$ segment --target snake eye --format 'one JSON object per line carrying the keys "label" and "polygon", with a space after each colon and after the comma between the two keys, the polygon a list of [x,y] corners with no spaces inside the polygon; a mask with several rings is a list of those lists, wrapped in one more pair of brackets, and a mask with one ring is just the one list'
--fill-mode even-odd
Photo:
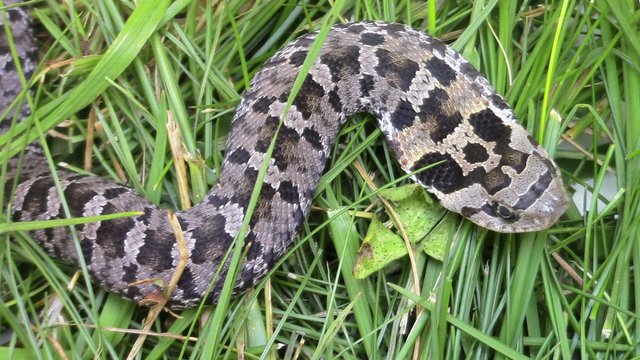
{"label": "snake eye", "polygon": [[498,204],[495,209],[495,212],[502,218],[506,220],[516,220],[517,218],[517,214],[510,208],[504,205],[500,204]]}

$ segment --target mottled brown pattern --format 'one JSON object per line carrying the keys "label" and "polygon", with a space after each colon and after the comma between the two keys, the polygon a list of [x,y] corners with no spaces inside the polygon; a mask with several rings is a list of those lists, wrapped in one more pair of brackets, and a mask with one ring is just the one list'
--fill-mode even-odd
{"label": "mottled brown pattern", "polygon": [[[501,232],[535,231],[553,225],[568,204],[559,173],[544,150],[530,139],[504,101],[476,71],[449,46],[403,25],[378,22],[362,22],[335,26],[329,34],[320,53],[281,124],[281,118],[293,84],[316,34],[306,35],[288,45],[266,62],[239,104],[228,139],[226,155],[217,183],[204,200],[189,210],[176,213],[189,250],[188,264],[169,303],[176,307],[197,305],[211,282],[215,282],[210,300],[215,301],[227,269],[221,260],[238,233],[259,170],[274,133],[278,132],[276,145],[245,242],[249,247],[235,287],[238,292],[256,283],[289,247],[309,210],[315,188],[340,127],[348,116],[363,111],[375,114],[386,137],[405,171],[409,172],[450,210],[461,213],[477,224]],[[160,279],[168,284],[179,258],[174,236],[167,220],[167,212],[148,202],[129,188],[94,177],[81,176],[60,170],[61,185],[73,216],[87,216],[136,210],[144,212],[140,216],[77,226],[77,232],[85,260],[97,284],[138,302],[163,290],[152,281],[130,286],[139,280]],[[15,158],[9,163],[10,176],[18,178],[18,186],[11,199],[13,221],[21,221],[62,217],[61,204],[46,165],[36,146],[29,149],[22,169],[17,169]],[[35,69],[35,49],[26,13],[19,8],[8,11],[21,62],[28,75]],[[6,33],[1,34],[0,50],[0,106],[5,110],[21,90],[15,71],[15,61],[7,51]],[[77,251],[67,228],[32,231],[33,235],[50,254],[75,263]],[[217,280],[212,277],[221,266],[223,270]],[[22,117],[29,116],[26,108],[20,109]],[[2,121],[5,130],[9,120]]]}

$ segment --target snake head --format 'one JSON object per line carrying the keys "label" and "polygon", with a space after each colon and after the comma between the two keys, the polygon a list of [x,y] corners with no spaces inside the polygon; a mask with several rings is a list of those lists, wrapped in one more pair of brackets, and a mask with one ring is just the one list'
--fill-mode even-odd
{"label": "snake head", "polygon": [[568,207],[569,201],[559,172],[551,160],[536,152],[527,157],[525,169],[520,173],[516,173],[513,168],[504,167],[502,170],[510,177],[510,186],[493,194],[485,193],[486,200],[479,206],[462,206],[458,211],[464,216],[476,223],[498,232],[510,233],[536,231],[546,229],[555,223]]}
{"label": "snake head", "polygon": [[[568,207],[569,201],[558,169],[546,152],[510,115],[506,122],[497,117],[485,114],[480,126],[474,129],[463,122],[459,129],[439,145],[421,148],[435,150],[418,153],[417,160],[407,161],[406,172],[415,172],[414,179],[438,198],[443,206],[466,217],[475,223],[494,231],[507,233],[537,231],[547,228],[556,222]],[[405,153],[399,152],[402,165]]]}
{"label": "snake head", "polygon": [[507,156],[519,159],[518,166],[510,165],[503,158],[496,167],[489,171],[481,170],[471,171],[465,179],[466,186],[446,195],[438,191],[434,192],[445,208],[461,214],[475,223],[496,232],[511,233],[536,231],[548,228],[555,223],[568,207],[569,201],[559,171],[540,146],[529,154],[514,150]]}

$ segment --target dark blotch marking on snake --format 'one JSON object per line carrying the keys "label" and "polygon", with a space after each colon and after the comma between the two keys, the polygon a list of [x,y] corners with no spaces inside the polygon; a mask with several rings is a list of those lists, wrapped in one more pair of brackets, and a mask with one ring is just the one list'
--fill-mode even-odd
{"label": "dark blotch marking on snake", "polygon": [[481,167],[477,167],[468,174],[466,182],[469,185],[476,183],[479,183],[489,194],[494,195],[499,191],[509,186],[512,180],[509,176],[502,172],[501,168],[497,167],[488,172],[487,172]]}
{"label": "dark blotch marking on snake", "polygon": [[482,139],[486,141],[499,141],[510,137],[511,130],[508,126],[504,124],[503,120],[496,115],[491,109],[487,108],[470,115],[469,122],[474,129],[474,132]]}
{"label": "dark blotch marking on snake", "polygon": [[412,126],[415,119],[418,113],[413,109],[413,105],[408,101],[404,100],[400,100],[397,105],[395,111],[391,115],[391,124],[398,130],[403,130]]}
{"label": "dark blotch marking on snake", "polygon": [[[55,185],[53,179],[49,178],[39,178],[32,184],[24,198],[22,205],[22,212],[26,213],[30,213],[33,215],[27,219],[34,220],[37,215],[46,213],[48,209],[48,205],[47,201],[42,201],[43,196],[46,198],[50,191]],[[16,220],[24,220],[20,218]]]}
{"label": "dark blotch marking on snake", "polygon": [[437,143],[442,141],[450,135],[454,133],[455,129],[461,124],[463,119],[461,114],[459,112],[455,112],[451,115],[441,114],[440,115],[434,125],[435,125],[429,134],[432,140]]}
{"label": "dark blotch marking on snake", "polygon": [[233,241],[233,237],[225,231],[219,231],[220,235],[219,248],[213,246],[212,242],[207,239],[207,235],[211,229],[216,229],[221,230],[225,229],[226,223],[226,218],[221,214],[217,214],[212,216],[209,223],[203,228],[195,228],[191,230],[192,237],[196,239],[192,253],[191,260],[196,264],[204,264],[221,256],[220,249],[223,255],[226,250],[226,244],[231,244]]}
{"label": "dark blotch marking on snake", "polygon": [[449,96],[442,88],[436,88],[428,92],[428,96],[424,98],[419,108],[418,117],[423,124],[427,124],[430,129],[428,134],[432,141],[439,143],[454,132],[457,127],[461,124],[463,119],[461,114],[457,111],[449,112],[451,111],[446,105],[450,100]]}
{"label": "dark blotch marking on snake", "polygon": [[241,149],[237,149],[231,153],[228,157],[229,162],[236,164],[243,164],[247,162],[250,158],[251,156],[247,150]]}
{"label": "dark blotch marking on snake", "polygon": [[412,171],[416,171],[428,165],[440,163],[431,167],[416,174],[417,180],[425,186],[433,187],[444,194],[448,194],[453,192],[462,188],[464,179],[462,175],[462,170],[455,160],[449,154],[431,153],[427,153],[420,158],[412,167]]}
{"label": "dark blotch marking on snake", "polygon": [[457,76],[455,70],[450,67],[445,61],[437,57],[433,57],[426,61],[425,65],[433,77],[437,79],[443,86],[449,86],[452,82],[456,80]]}
{"label": "dark blotch marking on snake", "polygon": [[304,50],[300,50],[291,54],[289,61],[290,64],[296,66],[301,66],[304,62],[308,54],[308,51]]}
{"label": "dark blotch marking on snake", "polygon": [[[87,184],[82,182],[69,183],[65,189],[64,188],[64,193],[70,213],[71,217],[80,217],[84,216],[84,206],[91,201],[94,197],[98,195],[97,192],[93,191],[87,189]],[[78,229],[82,228],[85,225],[81,225]]]}
{"label": "dark blotch marking on snake", "polygon": [[374,33],[362,33],[360,37],[361,40],[363,44],[371,46],[378,46],[384,43],[385,42],[385,38],[382,34]]}
{"label": "dark blotch marking on snake", "polygon": [[263,96],[256,99],[252,106],[252,109],[256,112],[264,114],[267,114],[271,105],[276,99],[274,96],[270,97]]}
{"label": "dark blotch marking on snake", "polygon": [[368,97],[371,95],[371,91],[375,88],[374,87],[375,82],[373,76],[368,74],[364,74],[362,78],[359,80],[360,84],[360,90],[362,94],[363,97]]}
{"label": "dark blotch marking on snake", "polygon": [[311,115],[319,110],[323,96],[325,95],[325,91],[323,87],[313,79],[313,77],[309,74],[305,79],[299,92],[293,102],[299,112],[300,111],[305,119],[308,119]]}
{"label": "dark blotch marking on snake", "polygon": [[378,58],[378,65],[375,67],[379,75],[387,79],[389,85],[404,91],[408,91],[417,71],[419,70],[419,65],[414,61],[406,58],[400,59],[394,57],[390,51],[380,48],[375,53]]}
{"label": "dark blotch marking on snake", "polygon": [[304,129],[302,136],[311,146],[317,150],[323,150],[322,140],[320,134],[312,128],[310,127]]}
{"label": "dark blotch marking on snake", "polygon": [[278,190],[278,192],[283,200],[291,204],[298,204],[299,200],[298,193],[299,193],[298,188],[289,181],[281,181]]}
{"label": "dark blotch marking on snake", "polygon": [[[175,235],[171,232],[165,231],[165,229],[160,228],[158,229],[147,229],[145,233],[147,239],[154,239],[154,241],[147,241],[140,247],[136,259],[139,264],[153,269],[159,271],[165,271],[174,268],[172,250],[175,243]],[[206,239],[202,239],[202,241],[207,241]]]}
{"label": "dark blotch marking on snake", "polygon": [[297,149],[300,140],[300,136],[295,129],[289,128],[283,125],[280,129],[272,157],[275,161],[275,164],[280,171],[285,171],[289,163],[289,160],[293,158],[297,155],[294,149]]}
{"label": "dark blotch marking on snake", "polygon": [[463,148],[463,152],[465,156],[465,160],[471,164],[480,163],[485,161],[489,159],[489,155],[485,147],[479,144],[475,143],[469,143]]}
{"label": "dark blotch marking on snake", "polygon": [[360,66],[358,59],[360,48],[359,46],[346,46],[348,47],[334,49],[331,53],[320,56],[320,59],[323,64],[327,65],[330,71],[332,80],[334,83],[338,83],[344,79],[352,77],[360,73]]}
{"label": "dark blotch marking on snake", "polygon": [[334,88],[328,92],[328,101],[332,108],[336,113],[342,113],[343,109],[343,107],[341,99],[339,95],[338,96],[337,88]]}

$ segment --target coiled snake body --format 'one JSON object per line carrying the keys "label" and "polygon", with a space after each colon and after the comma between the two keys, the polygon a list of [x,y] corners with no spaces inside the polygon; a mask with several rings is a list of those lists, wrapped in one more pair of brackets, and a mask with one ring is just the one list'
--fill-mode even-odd
{"label": "coiled snake body", "polygon": [[[245,241],[249,247],[236,283],[237,292],[256,283],[288,248],[308,212],[316,186],[339,129],[349,115],[362,111],[374,114],[401,167],[436,196],[445,208],[459,213],[479,225],[502,233],[542,230],[556,221],[568,204],[558,170],[542,148],[520,127],[512,110],[479,73],[455,51],[438,40],[403,25],[379,22],[358,22],[333,27],[282,124]],[[295,79],[316,35],[309,33],[286,46],[265,63],[239,104],[228,136],[227,149],[218,183],[200,204],[176,214],[185,237],[189,253],[187,265],[169,302],[174,306],[191,306],[199,302],[240,227],[261,165],[278,126]],[[105,288],[137,302],[163,290],[155,282],[131,283],[151,279],[170,280],[179,258],[174,232],[167,222],[167,212],[135,193],[132,189],[100,178],[59,171],[62,188],[72,215],[78,217],[139,210],[143,215],[76,226],[84,259],[94,279]],[[13,222],[65,217],[49,169],[37,149],[26,152],[24,166],[18,171],[15,158],[10,161],[10,178],[19,175],[17,190],[11,198]],[[33,230],[32,234],[52,256],[75,263],[77,251],[67,228]],[[0,42],[1,111],[5,110],[21,88],[4,34]],[[28,30],[17,30],[28,22],[24,11],[17,9],[7,11],[24,70],[33,70],[35,47]],[[211,299],[215,299],[223,281],[217,280]],[[423,171],[419,170],[432,163],[440,164]]]}

